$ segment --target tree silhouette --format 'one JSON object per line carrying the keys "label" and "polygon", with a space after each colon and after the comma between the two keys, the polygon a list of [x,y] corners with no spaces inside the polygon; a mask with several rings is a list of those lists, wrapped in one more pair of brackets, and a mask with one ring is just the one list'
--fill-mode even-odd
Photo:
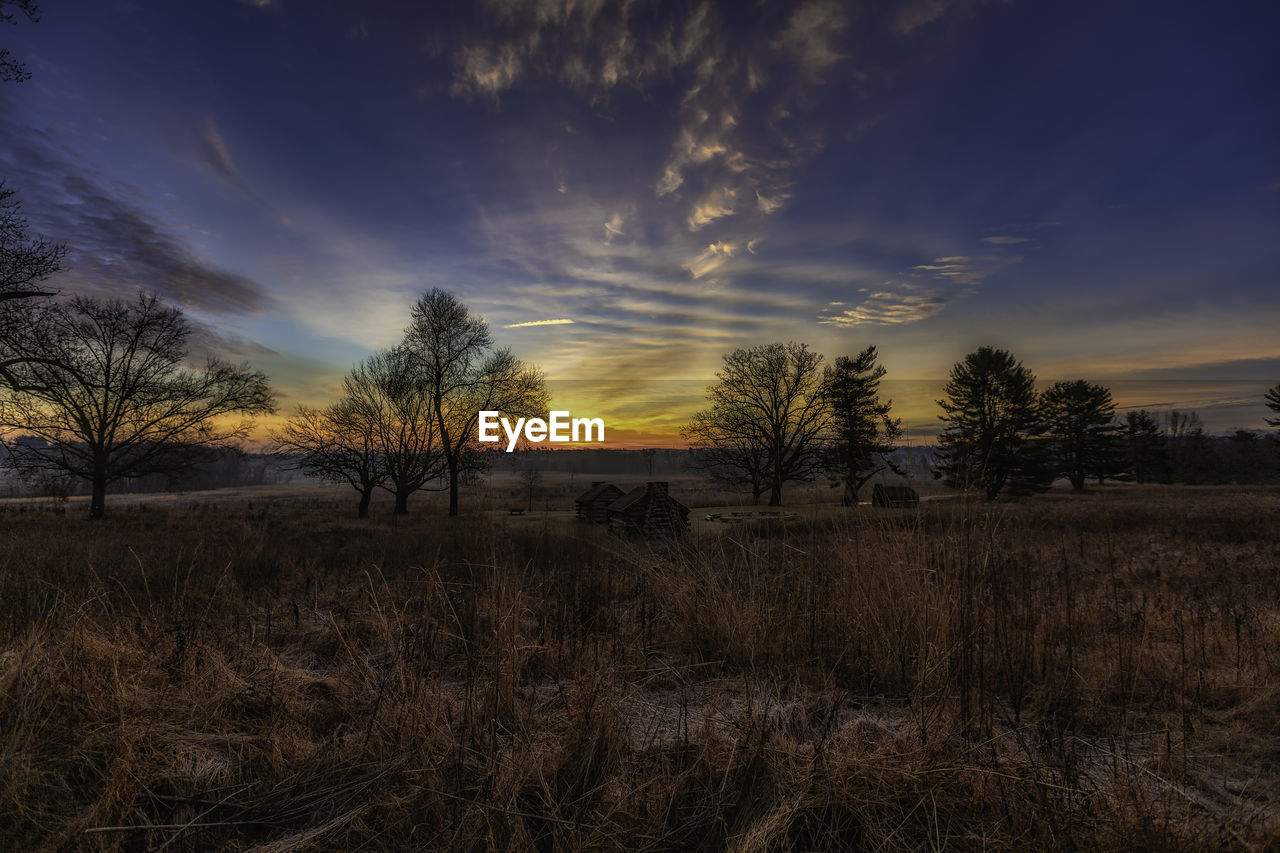
{"label": "tree silhouette", "polygon": [[91,483],[90,517],[104,515],[106,487],[117,481],[153,473],[177,473],[210,458],[212,450],[244,435],[250,422],[227,423],[228,416],[273,413],[273,397],[264,374],[210,357],[201,371],[184,367],[191,327],[179,309],[163,305],[155,295],[141,295],[131,302],[78,297],[67,302],[52,302],[27,315],[30,323],[22,337],[13,339],[22,362],[11,368],[16,380],[0,406],[0,427],[24,433],[22,439],[8,443],[9,463],[21,472],[60,471]]}
{"label": "tree silhouette", "polygon": [[786,344],[778,343],[737,350],[726,355],[717,382],[708,388],[709,408],[695,414],[681,432],[694,449],[710,453],[726,465],[739,465],[744,476],[757,461],[760,466],[760,483],[770,491],[769,506],[780,506],[785,482],[809,480],[824,468],[823,449],[831,419],[826,397],[821,355],[808,349],[803,342]]}
{"label": "tree silhouette", "polygon": [[1041,413],[1057,473],[1067,478],[1077,492],[1083,491],[1087,477],[1106,470],[1111,438],[1115,432],[1114,418],[1115,408],[1109,389],[1083,380],[1057,382],[1040,396]]}
{"label": "tree silhouette", "polygon": [[1172,410],[1166,414],[1165,436],[1170,458],[1168,476],[1174,481],[1189,484],[1202,484],[1211,478],[1210,443],[1205,435],[1203,423],[1197,412]]}
{"label": "tree silhouette", "polygon": [[980,489],[988,500],[993,500],[1004,490],[1019,494],[1046,489],[1051,481],[1042,443],[1037,440],[1042,431],[1033,374],[1006,351],[983,346],[954,365],[944,389],[948,399],[937,401],[945,413],[939,418],[947,424],[939,438],[940,458],[938,473],[948,485],[965,490]]}
{"label": "tree silhouette", "polygon": [[66,253],[66,247],[28,234],[28,224],[14,191],[0,183],[0,381],[13,387],[17,381],[15,369],[23,360],[14,347],[14,338],[24,333],[33,319],[24,309],[36,298],[53,296],[52,292],[42,288],[39,284],[61,269]]}
{"label": "tree silhouette", "polygon": [[827,398],[831,407],[835,465],[845,483],[844,504],[856,505],[860,488],[875,475],[887,469],[902,474],[885,456],[895,450],[902,433],[901,420],[890,417],[891,401],[879,399],[879,384],[886,371],[877,361],[876,346],[869,346],[852,358],[841,356],[826,373]]}
{"label": "tree silhouette", "polygon": [[347,483],[359,492],[358,518],[367,518],[373,492],[387,480],[386,458],[382,451],[376,419],[360,399],[348,398],[324,408],[299,406],[295,414],[270,434],[277,450],[295,457],[293,466],[309,475],[328,482]]}
{"label": "tree silhouette", "polygon": [[437,288],[422,297],[413,308],[411,323],[406,332],[403,348],[416,380],[424,384],[434,424],[443,449],[450,496],[449,515],[458,515],[459,488],[465,474],[483,467],[485,458],[478,443],[478,412],[496,411],[507,417],[525,417],[546,412],[548,403],[543,376],[537,368],[525,364],[505,348],[497,348],[484,319],[474,315],[453,295]]}
{"label": "tree silhouette", "polygon": [[730,488],[747,487],[752,491],[752,504],[757,504],[766,487],[766,472],[768,468],[768,452],[759,439],[754,426],[745,420],[742,413],[734,408],[721,405],[697,412],[681,430],[681,435],[693,452],[689,467],[706,472],[712,479]]}
{"label": "tree silhouette", "polygon": [[533,501],[536,490],[541,487],[543,480],[542,472],[536,461],[530,460],[517,472],[517,478],[527,489],[527,509],[532,512],[533,506]]}
{"label": "tree silhouette", "polygon": [[401,348],[378,352],[356,365],[344,378],[342,404],[369,432],[385,475],[379,485],[395,497],[394,514],[408,514],[408,498],[445,474],[443,449],[433,412],[432,402],[428,387],[419,380],[408,354]]}
{"label": "tree silhouette", "polygon": [[1163,478],[1167,468],[1168,458],[1165,437],[1155,416],[1147,410],[1127,411],[1122,427],[1122,439],[1127,459],[1126,470],[1137,483],[1144,483]]}
{"label": "tree silhouette", "polygon": [[1272,427],[1277,428],[1278,432],[1273,438],[1277,455],[1280,456],[1280,383],[1268,390],[1265,396],[1265,405],[1269,409],[1277,414],[1277,418],[1267,418],[1266,423]]}

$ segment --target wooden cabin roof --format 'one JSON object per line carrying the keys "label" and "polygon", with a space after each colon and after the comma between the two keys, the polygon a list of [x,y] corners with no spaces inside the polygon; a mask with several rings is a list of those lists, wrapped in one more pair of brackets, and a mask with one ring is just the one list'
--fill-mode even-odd
{"label": "wooden cabin roof", "polygon": [[623,494],[622,490],[610,483],[604,482],[598,482],[593,484],[590,488],[576,499],[576,503],[587,503],[606,498],[612,498]]}

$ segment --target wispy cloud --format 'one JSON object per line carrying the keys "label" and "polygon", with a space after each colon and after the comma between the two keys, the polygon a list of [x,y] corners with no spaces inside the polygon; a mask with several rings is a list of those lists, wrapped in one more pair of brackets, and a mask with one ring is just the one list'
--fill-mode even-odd
{"label": "wispy cloud", "polygon": [[996,270],[1004,265],[1022,262],[1022,257],[991,255],[971,256],[957,255],[936,258],[930,263],[920,264],[913,267],[916,271],[927,274],[933,277],[973,286],[979,284]]}
{"label": "wispy cloud", "polygon": [[731,187],[717,187],[707,194],[702,200],[695,204],[688,218],[688,226],[690,231],[696,231],[716,220],[730,215],[734,212],[737,192]]}
{"label": "wispy cloud", "polygon": [[575,324],[574,319],[564,318],[558,319],[549,319],[514,323],[505,325],[504,328],[519,328]]}
{"label": "wispy cloud", "polygon": [[291,224],[289,219],[282,214],[261,195],[244,176],[232,157],[229,147],[216,121],[211,117],[206,116],[200,124],[195,159],[196,165],[210,170],[222,180],[242,193],[245,197],[269,211],[278,222],[285,225]]}
{"label": "wispy cloud", "polygon": [[1015,236],[992,236],[983,238],[983,242],[998,245],[1009,245],[1026,243],[1031,242],[1031,238]]}
{"label": "wispy cloud", "polygon": [[886,284],[883,289],[866,292],[853,306],[841,301],[834,301],[827,304],[817,319],[820,324],[841,327],[850,327],[864,325],[899,325],[921,321],[938,313],[948,301],[939,292],[908,283]]}
{"label": "wispy cloud", "polygon": [[0,150],[0,171],[23,188],[24,207],[35,225],[51,239],[65,241],[71,249],[68,268],[58,276],[57,285],[85,293],[130,294],[140,289],[151,290],[180,305],[215,314],[250,314],[264,311],[276,304],[262,285],[247,276],[221,268],[201,257],[195,249],[137,202],[139,195],[135,189],[112,182],[68,158],[66,145],[50,134],[0,120],[0,130],[6,138],[23,141]]}
{"label": "wispy cloud", "polygon": [[812,0],[796,7],[776,43],[784,51],[812,75],[816,76],[846,57],[836,47],[838,38],[849,23],[844,3],[833,0]]}
{"label": "wispy cloud", "polygon": [[707,245],[706,249],[693,258],[685,262],[684,266],[690,272],[694,279],[699,279],[721,267],[728,259],[732,257],[737,249],[737,245],[721,241]]}

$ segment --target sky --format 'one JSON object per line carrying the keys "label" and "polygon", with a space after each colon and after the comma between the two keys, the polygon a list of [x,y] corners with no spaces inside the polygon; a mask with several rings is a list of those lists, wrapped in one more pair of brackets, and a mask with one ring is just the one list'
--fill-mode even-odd
{"label": "sky", "polygon": [[199,328],[196,345],[267,371],[284,410],[329,401],[352,363],[399,340],[415,299],[435,286],[451,291],[489,322],[498,341],[546,371],[554,407],[605,420],[614,443],[677,446],[679,425],[697,408],[725,352],[765,342],[802,340],[830,359],[877,345],[897,412],[923,441],[938,428],[936,400],[949,367],[980,344],[1007,348],[1045,381],[1084,378],[1110,385],[1121,407],[1196,408],[1211,430],[1264,427],[1263,392],[1280,381],[1280,21],[1276,2],[784,2],[485,0],[464,3],[298,0],[44,0],[41,20],[0,27],[0,44],[26,63],[31,80],[0,85],[0,176],[17,192],[34,227],[71,248],[69,267],[53,283],[65,292],[124,295],[148,289],[183,307]]}

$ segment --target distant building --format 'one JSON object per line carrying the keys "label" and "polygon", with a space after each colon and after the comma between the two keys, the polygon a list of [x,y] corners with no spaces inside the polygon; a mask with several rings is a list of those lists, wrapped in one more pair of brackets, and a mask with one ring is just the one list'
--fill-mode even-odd
{"label": "distant building", "polygon": [[914,489],[904,486],[894,486],[882,484],[875,484],[873,490],[872,505],[876,507],[889,508],[915,508],[919,506],[919,498]]}
{"label": "distant building", "polygon": [[678,535],[688,530],[690,509],[668,494],[668,482],[652,482],[637,487],[611,503],[607,509],[608,526],[611,532],[622,534],[638,534],[648,537],[671,536]]}
{"label": "distant building", "polygon": [[611,484],[601,481],[595,481],[590,488],[575,500],[575,508],[577,519],[585,522],[599,524],[608,524],[607,510],[609,505],[623,496],[622,490]]}

